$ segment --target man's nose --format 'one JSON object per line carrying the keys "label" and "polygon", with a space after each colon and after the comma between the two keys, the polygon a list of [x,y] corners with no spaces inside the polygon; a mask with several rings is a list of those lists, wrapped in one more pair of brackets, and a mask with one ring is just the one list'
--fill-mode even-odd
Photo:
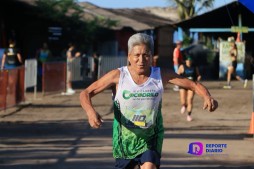
{"label": "man's nose", "polygon": [[141,54],[139,58],[140,62],[145,62],[146,58],[146,56],[142,55]]}

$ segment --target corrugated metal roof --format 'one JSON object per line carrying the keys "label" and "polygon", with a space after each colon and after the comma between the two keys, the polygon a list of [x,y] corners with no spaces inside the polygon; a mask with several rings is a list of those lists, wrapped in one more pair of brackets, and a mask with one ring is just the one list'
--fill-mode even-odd
{"label": "corrugated metal roof", "polygon": [[83,8],[84,6],[84,19],[92,19],[95,17],[101,17],[105,19],[109,19],[117,21],[117,25],[113,27],[110,28],[114,30],[119,30],[125,27],[130,27],[135,30],[138,31],[153,29],[160,26],[169,25],[175,23],[172,20],[160,17],[153,14],[145,10],[140,8],[132,9],[127,8],[119,9],[101,8],[97,6],[90,3],[84,2],[80,3],[80,4]]}
{"label": "corrugated metal roof", "polygon": [[[173,24],[176,20],[175,12],[172,12],[173,8],[168,8],[165,12],[167,15],[168,13],[167,18],[163,17],[158,16],[160,15],[155,15],[156,11],[152,13],[151,9],[140,8],[132,9],[126,8],[120,9],[102,8],[91,3],[87,2],[79,2],[80,6],[83,7],[83,12],[84,10],[83,17],[82,15],[83,20],[92,20],[97,17],[98,18],[108,19],[116,21],[116,25],[109,28],[110,29],[116,30],[120,30],[125,27],[130,27],[136,31],[140,31],[153,29],[157,27]],[[14,0],[17,1],[22,2],[31,5],[36,6],[36,1],[38,0]],[[71,9],[66,15],[70,15],[73,11]],[[169,19],[171,14],[173,19]],[[161,15],[162,11],[160,11]]]}

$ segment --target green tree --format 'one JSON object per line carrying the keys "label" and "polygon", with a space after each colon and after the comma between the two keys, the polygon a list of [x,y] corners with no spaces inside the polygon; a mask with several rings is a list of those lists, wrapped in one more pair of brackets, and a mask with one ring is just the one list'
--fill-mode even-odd
{"label": "green tree", "polygon": [[83,11],[81,7],[78,4],[76,0],[39,0],[35,2],[40,11],[39,15],[42,17],[50,18],[55,21],[61,22],[62,23],[68,21],[69,19],[75,22],[78,22],[80,18]]}
{"label": "green tree", "polygon": [[213,7],[214,0],[168,0],[171,4],[177,7],[179,17],[181,20],[188,19],[198,14],[204,9],[208,9]]}
{"label": "green tree", "polygon": [[95,26],[110,27],[116,25],[116,21],[106,18],[102,16],[94,16],[94,19],[89,21],[83,18],[84,14],[84,7],[80,6],[77,0],[37,0],[36,3],[41,12],[40,14],[42,17],[46,17],[62,23],[69,24],[84,22],[89,25],[90,23],[93,30]]}
{"label": "green tree", "polygon": [[86,20],[84,16],[85,15],[85,11],[84,7],[80,6],[77,0],[37,0],[36,3],[38,9],[38,13],[37,14],[42,18],[44,18],[51,19],[53,23],[63,26],[67,34],[71,34],[72,40],[79,41],[80,41],[82,45],[87,47],[92,44],[90,43],[95,40],[95,35],[99,32],[101,28],[109,28],[116,25],[117,23],[118,22],[107,18],[105,18],[102,16],[95,16],[90,20]]}

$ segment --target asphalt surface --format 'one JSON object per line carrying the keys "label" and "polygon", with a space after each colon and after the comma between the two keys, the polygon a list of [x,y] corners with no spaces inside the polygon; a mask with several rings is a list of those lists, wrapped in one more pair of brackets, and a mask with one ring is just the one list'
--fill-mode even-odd
{"label": "asphalt surface", "polygon": [[[91,129],[87,122],[87,118],[79,103],[79,93],[82,89],[76,87],[76,94],[69,96],[63,96],[59,93],[44,95],[38,92],[37,97],[33,98],[33,92],[27,92],[26,98],[26,102],[14,107],[0,112],[0,169],[110,169],[114,168],[114,160],[112,156],[112,121],[113,117],[112,110],[111,92],[107,90],[93,98],[93,102],[96,109],[103,117],[105,121],[100,129]],[[219,101],[219,107],[216,111],[211,113],[207,111],[202,110],[202,99],[196,95],[194,99],[193,118],[192,122],[186,122],[186,114],[180,114],[180,110],[179,93],[172,90],[173,85],[167,85],[163,98],[163,112],[165,132],[162,157],[161,162],[161,169],[176,168],[254,168],[254,139],[253,135],[248,134],[250,124],[253,105],[252,96],[252,83],[250,80],[247,88],[243,89],[242,84],[236,81],[233,82],[233,88],[229,90],[221,87],[226,83],[222,81],[208,81],[202,83],[208,87],[213,97]],[[203,153],[199,156],[193,155],[188,153],[190,144],[197,141],[203,145]],[[207,153],[207,147],[213,145],[226,145],[220,153]]]}

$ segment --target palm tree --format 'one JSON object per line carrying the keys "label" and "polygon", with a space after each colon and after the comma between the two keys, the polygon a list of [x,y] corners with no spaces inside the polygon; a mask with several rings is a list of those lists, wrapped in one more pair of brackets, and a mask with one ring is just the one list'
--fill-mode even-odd
{"label": "palm tree", "polygon": [[213,6],[214,0],[167,0],[171,3],[177,7],[178,11],[179,18],[182,20],[188,19],[196,15],[205,8],[212,8]]}

